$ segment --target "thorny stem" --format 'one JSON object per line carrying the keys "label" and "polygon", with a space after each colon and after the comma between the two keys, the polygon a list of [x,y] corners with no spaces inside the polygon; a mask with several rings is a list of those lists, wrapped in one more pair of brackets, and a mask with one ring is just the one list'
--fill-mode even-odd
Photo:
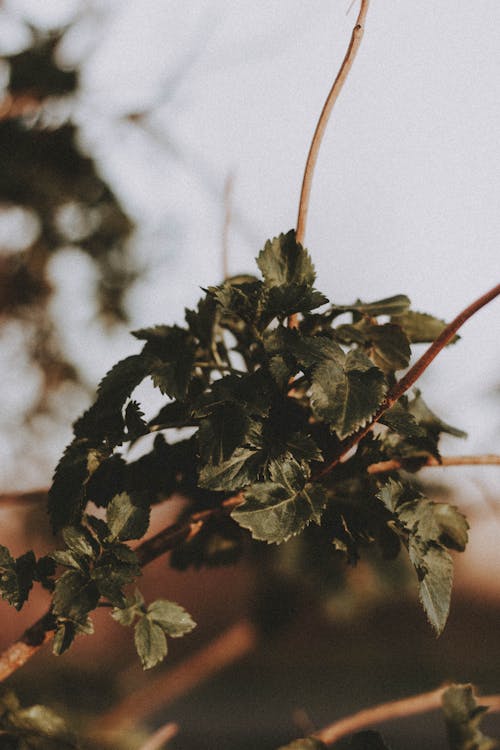
{"label": "thorny stem", "polygon": [[[444,686],[435,690],[400,700],[393,701],[368,708],[337,721],[317,732],[313,736],[327,745],[333,745],[341,738],[382,722],[411,716],[440,708],[443,694],[448,686]],[[500,695],[480,696],[479,701],[493,712],[500,712]]]}
{"label": "thorny stem", "polygon": [[379,421],[383,414],[395,404],[398,400],[419,378],[439,353],[453,338],[461,326],[480,309],[497,297],[500,293],[500,283],[479,298],[457,315],[455,319],[449,323],[426,351],[399,381],[390,389],[386,397],[366,426],[360,429],[347,439],[343,441],[335,456],[315,475],[314,479],[319,479],[327,474],[359,443],[361,439],[367,435],[375,423]]}
{"label": "thorny stem", "polygon": [[304,240],[308,209],[314,171],[320,147],[328,122],[331,112],[350,71],[363,36],[365,18],[368,10],[369,0],[361,0],[360,10],[353,30],[348,48],[342,64],[327,98],[317,124],[313,137],[307,159],[304,173],[299,204],[296,232],[296,239],[298,243],[302,244]]}

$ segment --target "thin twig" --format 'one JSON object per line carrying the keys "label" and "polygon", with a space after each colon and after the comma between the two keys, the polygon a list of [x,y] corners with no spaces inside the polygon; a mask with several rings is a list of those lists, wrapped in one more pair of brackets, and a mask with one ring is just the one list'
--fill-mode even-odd
{"label": "thin twig", "polygon": [[160,709],[164,709],[173,702],[230,665],[248,655],[255,647],[257,639],[256,627],[248,620],[242,619],[180,664],[159,675],[156,679],[146,684],[142,689],[131,694],[99,719],[92,734],[96,736],[112,732],[122,732],[140,723]]}
{"label": "thin twig", "polygon": [[[452,456],[442,457],[439,462],[434,456],[429,456],[421,468],[431,467],[450,466],[500,465],[500,455],[488,454],[486,455]],[[408,460],[402,459],[393,459],[375,463],[367,467],[368,474],[375,474],[384,473],[397,470],[403,468],[408,464]]]}
{"label": "thin twig", "polygon": [[161,727],[152,735],[148,739],[141,747],[140,750],[160,750],[172,739],[178,734],[179,726],[175,723],[170,722]]}
{"label": "thin twig", "polygon": [[360,429],[344,441],[335,455],[315,476],[316,480],[326,475],[369,433],[373,426],[387,410],[391,408],[398,400],[419,378],[439,353],[453,338],[462,325],[477,312],[500,294],[500,283],[488,292],[480,297],[460,313],[445,327],[441,333],[426,351],[408,371],[389,391],[386,397],[366,426]]}
{"label": "thin twig", "polygon": [[[327,745],[332,745],[343,737],[380,723],[410,716],[438,709],[441,707],[441,698],[448,686],[444,686],[435,690],[400,700],[389,702],[365,709],[331,724],[313,735]],[[495,712],[500,711],[500,695],[479,697],[480,704],[489,707],[490,711]]]}
{"label": "thin twig", "polygon": [[368,10],[369,0],[361,0],[361,7],[353,30],[348,48],[340,69],[329,93],[318,121],[313,137],[307,159],[304,173],[299,204],[296,232],[297,242],[302,244],[304,239],[313,175],[320,147],[328,122],[331,112],[350,71],[363,36],[365,18]]}

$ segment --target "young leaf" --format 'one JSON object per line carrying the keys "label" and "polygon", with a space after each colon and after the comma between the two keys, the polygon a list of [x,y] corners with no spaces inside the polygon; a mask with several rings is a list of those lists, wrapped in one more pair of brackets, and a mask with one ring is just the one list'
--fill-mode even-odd
{"label": "young leaf", "polygon": [[137,589],[132,597],[127,599],[121,607],[116,607],[113,609],[111,614],[113,618],[123,626],[131,626],[135,620],[137,616],[142,616],[145,614],[144,609],[144,599],[139,591]]}
{"label": "young leaf", "polygon": [[336,432],[339,438],[343,439],[360,427],[374,414],[384,397],[387,387],[383,374],[365,355],[352,350],[341,362],[337,359],[329,359],[321,363],[314,369],[311,391],[311,407],[315,416],[322,421],[329,423],[332,430]]}
{"label": "young leaf", "polygon": [[171,637],[176,638],[181,637],[190,632],[196,627],[196,624],[189,614],[178,604],[163,599],[159,599],[150,604],[147,609],[148,616],[151,620],[162,628],[165,633]]}
{"label": "young leaf", "polygon": [[337,315],[347,312],[355,312],[360,313],[369,317],[376,317],[380,315],[398,315],[404,313],[408,308],[410,304],[409,298],[405,295],[396,295],[391,297],[370,303],[366,303],[359,301],[350,306],[348,305],[341,306],[335,305],[332,306],[332,311]]}
{"label": "young leaf", "polygon": [[163,660],[167,654],[167,641],[163,629],[148,616],[145,615],[140,618],[135,626],[134,635],[135,646],[142,663],[143,669],[146,670],[155,666]]}
{"label": "young leaf", "polygon": [[442,707],[446,723],[450,750],[492,750],[498,747],[498,742],[484,735],[478,726],[488,708],[484,706],[478,705],[475,699],[472,686],[466,685],[451,685],[442,695]]}
{"label": "young leaf", "polygon": [[141,538],[145,533],[149,525],[149,509],[133,503],[130,497],[127,493],[121,493],[113,498],[107,508],[107,521],[111,537],[113,540],[117,539],[123,541]]}
{"label": "young leaf", "polygon": [[310,257],[306,250],[296,240],[295,231],[291,230],[286,234],[282,234],[272,240],[268,240],[257,258],[257,264],[263,276],[266,286],[271,287],[294,284],[313,286],[315,279],[315,271]]}
{"label": "young leaf", "polygon": [[415,388],[415,397],[409,402],[408,407],[409,411],[413,415],[420,426],[421,426],[430,434],[437,437],[442,433],[446,433],[459,438],[466,438],[468,434],[463,431],[449,425],[442,421],[427,405],[422,398],[419,390]]}
{"label": "young leaf", "polygon": [[322,486],[313,484],[307,484],[300,490],[295,492],[290,488],[274,482],[262,482],[251,486],[245,493],[245,503],[233,510],[231,516],[242,526],[250,530],[253,538],[271,543],[280,543],[299,533],[313,520],[319,524],[322,511],[326,503],[326,496]]}

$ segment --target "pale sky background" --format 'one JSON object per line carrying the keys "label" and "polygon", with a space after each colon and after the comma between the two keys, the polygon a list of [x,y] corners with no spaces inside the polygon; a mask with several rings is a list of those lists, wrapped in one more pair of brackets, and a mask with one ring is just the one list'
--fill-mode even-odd
{"label": "pale sky background", "polygon": [[[253,259],[266,239],[294,227],[305,159],[319,113],[346,49],[359,4],[347,16],[348,0],[190,0],[116,0],[82,3],[65,0],[5,0],[4,8],[51,25],[72,15],[74,8],[87,7],[97,12],[97,22],[83,19],[66,39],[62,55],[83,60],[82,91],[76,111],[87,149],[101,158],[104,172],[139,223],[136,250],[151,269],[129,295],[133,327],[182,321],[184,307],[196,303],[200,287],[220,282],[224,184],[229,174],[235,176],[232,200],[234,219],[230,229],[230,273],[255,270]],[[496,0],[418,0],[372,0],[361,50],[332,116],[315,175],[305,244],[311,252],[318,272],[317,287],[338,304],[407,292],[415,308],[449,319],[498,282],[500,221],[500,3]],[[496,300],[462,328],[462,341],[441,354],[421,382],[427,402],[444,418],[469,432],[469,441],[447,441],[447,453],[498,452],[500,415],[494,391],[500,384],[499,360],[500,303]],[[119,358],[137,351],[137,342],[123,332],[99,342],[89,309],[78,301],[92,274],[85,258],[70,249],[51,269],[59,290],[53,305],[66,319],[69,351],[94,382]],[[53,464],[69,436],[69,425],[78,414],[68,407],[67,427],[39,444],[31,473],[22,475],[8,462],[14,448],[11,435],[0,438],[1,489],[48,483]],[[20,405],[29,389],[12,367],[6,377],[11,389],[8,410]],[[147,132],[119,120],[124,114],[153,106]],[[19,30],[0,15],[0,46],[4,49]],[[493,483],[498,469],[487,468],[466,476]]]}

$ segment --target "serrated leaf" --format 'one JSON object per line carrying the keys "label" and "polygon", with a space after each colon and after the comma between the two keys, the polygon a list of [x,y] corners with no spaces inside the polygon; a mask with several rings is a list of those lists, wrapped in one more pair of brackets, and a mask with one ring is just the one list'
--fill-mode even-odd
{"label": "serrated leaf", "polygon": [[238,446],[242,445],[249,425],[249,418],[243,406],[237,403],[229,401],[225,401],[213,407],[209,415],[200,421],[200,425],[197,435],[202,462],[216,465],[228,459]]}
{"label": "serrated leaf", "polygon": [[149,430],[147,424],[144,419],[144,413],[137,401],[130,401],[127,405],[124,417],[125,425],[127,432],[127,437],[130,441],[134,441],[143,435],[148,434]]}
{"label": "serrated leaf", "polygon": [[63,539],[70,552],[76,555],[91,558],[95,557],[99,550],[99,547],[88,531],[82,527],[68,526],[62,530]]}
{"label": "serrated leaf", "polygon": [[263,313],[268,324],[273,318],[278,318],[282,320],[288,316],[295,313],[307,313],[323,305],[329,303],[327,297],[320,292],[304,284],[291,284],[286,286],[272,286],[269,290],[265,303]]}
{"label": "serrated leaf", "polygon": [[388,410],[383,414],[379,421],[380,423],[385,425],[395,432],[403,436],[413,438],[420,438],[425,437],[426,433],[422,426],[417,423],[414,415],[405,409],[401,403],[397,402]]}
{"label": "serrated leaf", "polygon": [[196,624],[187,611],[179,605],[173,602],[163,599],[159,599],[150,604],[147,609],[148,616],[151,620],[162,628],[165,633],[171,637],[176,638],[181,637],[190,632],[196,627]]}
{"label": "serrated leaf", "polygon": [[397,509],[402,498],[403,497],[404,489],[403,485],[399,482],[390,478],[381,488],[376,495],[391,513],[397,513]]}
{"label": "serrated leaf", "polygon": [[96,607],[99,600],[99,592],[96,584],[87,577],[78,571],[68,570],[57,580],[54,591],[52,610],[57,617],[62,617],[76,621],[80,621],[85,618],[88,613]]}
{"label": "serrated leaf", "polygon": [[141,538],[147,531],[149,524],[149,508],[135,504],[127,493],[121,493],[113,498],[109,504],[107,510],[107,522],[112,540],[117,539],[123,541]]}
{"label": "serrated leaf", "polygon": [[478,726],[488,708],[484,706],[478,705],[474,696],[472,684],[464,685],[452,685],[442,694],[442,707],[446,723],[450,750],[492,750],[498,747],[498,742],[484,735]]}
{"label": "serrated leaf", "polygon": [[36,570],[36,560],[33,552],[30,551],[16,559],[13,558],[7,548],[0,545],[0,596],[7,601],[19,611],[23,606],[27,599],[32,586]]}
{"label": "serrated leaf", "polygon": [[155,666],[163,660],[167,654],[167,641],[163,629],[148,616],[145,615],[140,618],[135,626],[134,633],[134,639],[137,652],[141,660],[144,671]]}
{"label": "serrated leaf", "polygon": [[309,462],[312,461],[322,462],[324,459],[321,450],[310,436],[306,434],[297,432],[298,433],[293,433],[286,438],[286,448],[298,462],[303,461]]}
{"label": "serrated leaf", "polygon": [[144,614],[144,599],[139,591],[137,589],[132,597],[127,598],[122,607],[115,607],[112,611],[111,616],[119,623],[123,626],[131,626],[138,615],[142,616]]}
{"label": "serrated leaf", "polygon": [[316,274],[310,257],[306,250],[296,240],[295,230],[290,230],[289,232],[266,242],[257,259],[257,264],[263,276],[266,286],[271,287],[294,284],[303,284],[313,286]]}
{"label": "serrated leaf", "polygon": [[234,317],[239,318],[251,326],[258,325],[264,308],[264,290],[262,282],[257,281],[238,283],[227,281],[219,287],[210,287],[209,292],[222,311],[224,317],[222,322],[227,325],[230,318]]}
{"label": "serrated leaf", "polygon": [[109,600],[112,605],[120,607],[126,605],[126,598],[122,590],[124,586],[130,583],[137,577],[141,575],[141,569],[138,563],[135,553],[124,545],[116,544],[105,550],[93,568],[91,576],[98,588],[100,595]]}
{"label": "serrated leaf", "polygon": [[[447,324],[444,320],[440,319],[428,314],[408,310],[402,314],[392,313],[391,321],[398,324],[405,332],[411,343],[432,343],[442,332]],[[455,343],[459,337],[455,336],[450,343]]]}
{"label": "serrated leaf", "polygon": [[387,387],[383,373],[364,355],[353,350],[347,354],[342,362],[337,359],[328,359],[314,368],[311,391],[311,407],[315,416],[330,425],[331,430],[336,432],[339,438],[343,439],[360,427],[373,415],[383,400]]}
{"label": "serrated leaf", "polygon": [[409,298],[405,295],[396,295],[391,297],[369,303],[359,301],[351,305],[333,305],[332,309],[336,314],[340,314],[344,312],[357,312],[370,317],[376,317],[380,315],[396,315],[404,313],[408,308],[410,304]]}
{"label": "serrated leaf", "polygon": [[89,449],[87,441],[76,439],[66,449],[55,470],[53,482],[48,494],[48,511],[54,531],[58,531],[63,527],[80,521],[86,502],[84,490],[84,483],[88,475],[87,459]]}
{"label": "serrated leaf", "polygon": [[201,488],[219,491],[236,491],[245,487],[254,481],[257,477],[261,461],[261,451],[253,450],[249,448],[237,448],[227,460],[215,465],[211,464],[207,464],[201,468],[198,483]]}
{"label": "serrated leaf", "polygon": [[250,530],[254,538],[271,543],[280,543],[299,533],[313,520],[319,524],[322,511],[326,503],[326,496],[323,489],[320,485],[308,484],[298,492],[291,494],[289,489],[273,482],[263,482],[251,486],[245,493],[245,502],[234,510],[231,515],[241,526]]}
{"label": "serrated leaf", "polygon": [[432,501],[424,497],[420,497],[416,500],[404,503],[399,507],[397,512],[400,520],[407,528],[412,529],[425,541],[436,541],[449,548],[459,551],[464,551],[468,540],[468,533],[469,525],[464,515],[455,507],[450,504]]}
{"label": "serrated leaf", "polygon": [[147,329],[142,329],[132,332],[135,337],[146,341],[142,357],[148,360],[148,373],[152,378],[154,385],[171,398],[182,400],[186,395],[191,378],[195,359],[196,344],[194,339],[188,331],[177,326],[157,326]]}
{"label": "serrated leaf", "polygon": [[292,741],[291,743],[281,747],[277,750],[326,750],[327,746],[321,741],[313,737],[309,737]]}
{"label": "serrated leaf", "polygon": [[386,372],[393,372],[408,367],[411,355],[410,343],[407,336],[400,326],[392,323],[369,326],[366,332],[372,346],[372,350],[375,363]]}
{"label": "serrated leaf", "polygon": [[448,617],[450,607],[453,578],[453,563],[450,555],[444,547],[436,543],[425,544],[417,536],[411,536],[409,542],[409,556],[417,574],[419,590],[419,597],[428,619],[438,635],[442,633]]}

